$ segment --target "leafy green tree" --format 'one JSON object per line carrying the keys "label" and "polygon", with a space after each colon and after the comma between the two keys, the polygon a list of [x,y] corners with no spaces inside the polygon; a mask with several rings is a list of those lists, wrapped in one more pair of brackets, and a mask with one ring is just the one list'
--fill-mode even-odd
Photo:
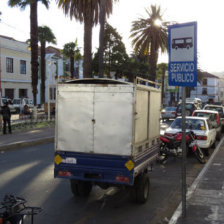
{"label": "leafy green tree", "polygon": [[41,46],[41,103],[44,104],[45,102],[45,75],[46,65],[45,61],[46,49],[46,43],[51,43],[56,44],[56,40],[55,36],[50,28],[46,26],[40,26],[42,27],[38,27],[38,38],[40,42]]}
{"label": "leafy green tree", "polygon": [[[115,75],[121,75],[124,69],[124,65],[126,61],[127,63],[128,57],[124,43],[122,42],[122,38],[118,33],[112,26],[107,23],[106,23],[105,27],[104,40],[104,71],[107,75],[109,78],[112,71],[115,72]],[[93,65],[94,71],[97,75],[98,71],[99,67],[98,68],[99,58],[99,49],[98,51],[95,55],[93,61],[94,59]]]}
{"label": "leafy green tree", "polygon": [[[151,5],[151,10],[146,10],[146,11],[148,18],[141,18],[133,22],[132,23],[131,36],[129,37],[133,38],[132,42],[135,52],[139,53],[142,55],[149,55],[149,63],[150,75],[149,79],[153,81],[155,81],[156,77],[156,69],[158,58],[158,53],[160,49],[162,53],[163,52],[166,52],[168,47],[168,31],[167,27],[168,23],[166,22],[162,22],[162,16],[161,12],[160,7],[155,6]],[[160,25],[157,24],[157,21],[161,21]]]}
{"label": "leafy green tree", "polygon": [[70,59],[70,72],[71,78],[74,78],[74,58],[76,53],[80,51],[79,50],[77,47],[77,38],[75,42],[70,42],[64,45],[63,50],[63,54]]}
{"label": "leafy green tree", "polygon": [[36,106],[37,101],[36,100],[37,91],[38,77],[38,21],[37,17],[38,5],[38,1],[42,3],[48,8],[49,4],[49,0],[9,0],[8,2],[9,6],[14,7],[20,7],[20,8],[25,10],[26,6],[30,6],[30,32],[31,52],[31,63],[32,83],[32,88],[34,104]]}

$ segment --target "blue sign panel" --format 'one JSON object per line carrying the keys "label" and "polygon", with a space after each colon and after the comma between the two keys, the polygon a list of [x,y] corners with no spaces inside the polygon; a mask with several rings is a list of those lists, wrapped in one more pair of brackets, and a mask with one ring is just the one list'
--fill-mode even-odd
{"label": "blue sign panel", "polygon": [[169,86],[185,86],[192,87],[197,86],[197,22],[192,22],[190,23],[179,24],[173,25],[168,27],[168,45],[169,57],[168,74],[168,78]]}

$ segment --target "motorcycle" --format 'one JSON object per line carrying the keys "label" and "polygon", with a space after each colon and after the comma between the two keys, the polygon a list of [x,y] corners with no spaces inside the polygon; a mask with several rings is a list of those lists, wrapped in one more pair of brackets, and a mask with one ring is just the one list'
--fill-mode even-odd
{"label": "motorcycle", "polygon": [[[160,161],[163,162],[167,160],[169,156],[178,157],[182,156],[182,150],[181,146],[182,140],[182,132],[180,132],[171,137],[167,136],[160,136],[161,143],[160,148]],[[188,131],[190,132],[186,132],[186,150],[187,154],[191,153],[192,152],[195,156],[198,161],[202,164],[206,163],[204,154],[200,147],[198,146],[196,140],[196,136],[193,131]]]}
{"label": "motorcycle", "polygon": [[2,205],[0,208],[0,224],[23,224],[25,219],[27,216],[31,216],[31,224],[35,223],[34,222],[34,215],[35,215],[42,211],[43,210],[39,207],[34,207],[26,206],[26,204],[25,206],[26,200],[20,197],[16,197],[12,195],[5,195],[2,203],[0,204]]}

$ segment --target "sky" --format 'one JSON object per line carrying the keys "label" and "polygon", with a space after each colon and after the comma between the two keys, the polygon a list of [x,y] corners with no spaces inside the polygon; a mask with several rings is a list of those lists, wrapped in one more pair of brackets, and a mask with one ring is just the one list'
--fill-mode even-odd
{"label": "sky", "polygon": [[[199,68],[210,73],[219,72],[224,72],[224,59],[223,55],[224,51],[224,0],[121,0],[118,2],[114,3],[113,13],[108,19],[109,24],[113,26],[122,37],[122,41],[123,41],[129,54],[132,52],[131,39],[129,39],[132,22],[140,18],[148,18],[145,9],[149,9],[151,5],[156,5],[161,7],[164,21],[173,21],[179,23],[183,23],[196,21],[198,28],[197,32],[198,38],[197,43],[198,41],[198,64]],[[70,17],[65,16],[62,10],[57,7],[54,0],[51,0],[50,6],[48,10],[41,4],[38,5],[38,25],[40,26],[45,25],[51,28],[57,39],[57,45],[52,45],[62,49],[64,44],[73,41],[73,43],[77,37],[79,47],[83,50],[83,28],[84,26],[74,19],[70,21]],[[19,41],[25,41],[30,38],[29,35],[30,31],[29,8],[28,6],[25,10],[21,10],[18,8],[12,8],[8,6],[8,0],[0,0],[0,11],[2,12],[0,26],[0,35],[10,36]],[[93,48],[93,52],[95,52],[99,45],[99,26],[93,28],[93,38],[92,42]],[[168,63],[168,58],[167,54],[161,54],[159,57],[159,63],[164,62]]]}

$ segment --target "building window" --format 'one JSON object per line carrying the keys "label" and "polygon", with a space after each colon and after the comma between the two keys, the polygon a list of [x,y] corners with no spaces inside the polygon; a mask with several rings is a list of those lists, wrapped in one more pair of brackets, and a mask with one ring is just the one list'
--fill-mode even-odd
{"label": "building window", "polygon": [[20,74],[26,74],[26,61],[24,60],[20,60]]}
{"label": "building window", "polygon": [[202,91],[202,95],[207,95],[207,88],[203,88]]}
{"label": "building window", "polygon": [[207,79],[203,79],[203,86],[207,86]]}
{"label": "building window", "polygon": [[8,58],[7,56],[6,61],[6,72],[11,73],[13,73],[13,58]]}
{"label": "building window", "polygon": [[19,89],[19,98],[27,98],[28,94],[27,96],[27,89]]}
{"label": "building window", "polygon": [[14,89],[12,89],[6,88],[5,91],[5,97],[12,99],[14,98]]}

